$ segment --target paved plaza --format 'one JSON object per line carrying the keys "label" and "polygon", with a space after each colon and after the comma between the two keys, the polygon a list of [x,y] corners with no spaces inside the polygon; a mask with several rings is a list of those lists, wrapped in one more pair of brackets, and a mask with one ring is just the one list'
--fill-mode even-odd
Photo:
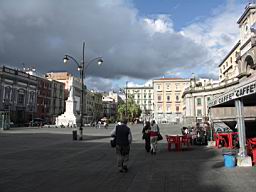
{"label": "paved plaza", "polygon": [[[223,158],[221,154],[221,150],[204,146],[194,146],[190,149],[179,152],[172,151],[168,153],[165,139],[160,142],[157,155],[155,156],[145,152],[141,133],[142,125],[130,125],[133,135],[134,141],[132,145],[131,150],[128,173],[119,173],[116,166],[115,150],[109,146],[109,135],[113,125],[108,129],[98,129],[87,127],[84,129],[85,135],[83,141],[72,141],[72,128],[16,128],[6,131],[0,131],[0,192],[58,192],[63,191],[78,192],[82,191],[91,192],[163,192],[167,191],[178,192],[200,191],[217,192],[239,192],[243,191],[250,192],[254,192],[256,188],[256,167],[242,168],[237,167],[232,169],[225,168],[223,162]],[[162,134],[175,134],[180,133],[180,126],[175,126],[161,125]]]}

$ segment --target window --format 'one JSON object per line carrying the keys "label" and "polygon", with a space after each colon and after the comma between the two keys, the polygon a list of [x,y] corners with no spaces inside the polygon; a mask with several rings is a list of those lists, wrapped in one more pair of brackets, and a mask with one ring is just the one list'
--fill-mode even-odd
{"label": "window", "polygon": [[161,87],[159,86],[161,85],[158,85],[158,89],[159,91]]}
{"label": "window", "polygon": [[161,96],[159,94],[158,99],[158,101],[161,101]]}
{"label": "window", "polygon": [[207,97],[207,101],[210,101],[211,98],[209,97]]}
{"label": "window", "polygon": [[167,84],[166,86],[167,90],[170,90],[170,84]]}
{"label": "window", "polygon": [[176,112],[179,112],[179,106],[176,106]]}
{"label": "window", "polygon": [[176,83],[175,86],[176,86],[176,90],[180,89],[179,88],[179,83]]}
{"label": "window", "polygon": [[144,94],[144,99],[146,99],[146,94]]}
{"label": "window", "polygon": [[18,104],[23,105],[24,103],[24,94],[23,93],[19,93],[18,96]]}
{"label": "window", "polygon": [[5,87],[4,92],[4,99],[9,100],[11,97],[11,87]]}
{"label": "window", "polygon": [[176,101],[179,101],[179,97],[180,96],[176,95]]}
{"label": "window", "polygon": [[146,104],[146,100],[144,100],[144,104]]}
{"label": "window", "polygon": [[167,99],[167,101],[170,102],[170,96],[168,94]]}
{"label": "window", "polygon": [[34,92],[30,92],[29,99],[29,103],[34,103],[35,97],[35,96]]}
{"label": "window", "polygon": [[201,100],[201,98],[197,98],[197,104],[198,106],[202,105]]}
{"label": "window", "polygon": [[149,99],[151,99],[151,94],[148,95]]}
{"label": "window", "polygon": [[230,63],[232,63],[232,57],[230,57]]}
{"label": "window", "polygon": [[171,112],[171,106],[169,105],[167,105],[167,112]]}
{"label": "window", "polygon": [[202,116],[202,112],[201,109],[198,109],[197,112],[197,116]]}

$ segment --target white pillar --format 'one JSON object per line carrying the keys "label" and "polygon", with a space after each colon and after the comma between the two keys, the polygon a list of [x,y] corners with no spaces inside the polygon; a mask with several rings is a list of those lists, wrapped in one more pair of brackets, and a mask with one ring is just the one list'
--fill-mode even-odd
{"label": "white pillar", "polygon": [[237,118],[237,124],[239,136],[239,143],[240,145],[239,154],[242,158],[243,157],[247,156],[246,145],[246,139],[245,126],[243,110],[243,103],[241,99],[237,99],[236,101],[235,99],[235,103]]}

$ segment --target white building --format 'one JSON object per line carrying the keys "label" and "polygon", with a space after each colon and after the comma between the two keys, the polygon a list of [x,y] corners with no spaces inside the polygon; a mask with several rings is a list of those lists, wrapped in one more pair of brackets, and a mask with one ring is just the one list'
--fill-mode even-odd
{"label": "white building", "polygon": [[128,96],[133,98],[136,104],[140,106],[140,108],[142,111],[141,118],[147,120],[149,120],[153,118],[153,111],[154,107],[153,106],[154,93],[153,88],[150,84],[150,86],[132,87],[127,87],[125,91],[127,91],[127,94]]}

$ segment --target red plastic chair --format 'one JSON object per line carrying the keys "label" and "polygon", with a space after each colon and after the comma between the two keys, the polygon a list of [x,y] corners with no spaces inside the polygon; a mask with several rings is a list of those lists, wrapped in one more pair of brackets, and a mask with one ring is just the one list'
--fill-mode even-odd
{"label": "red plastic chair", "polygon": [[171,151],[171,148],[172,144],[176,144],[177,140],[176,142],[177,138],[176,136],[170,136],[166,135],[166,138],[168,147],[168,151]]}
{"label": "red plastic chair", "polygon": [[191,140],[189,136],[187,135],[185,135],[181,137],[181,144],[183,144],[187,146],[188,148],[191,144]]}
{"label": "red plastic chair", "polygon": [[251,154],[253,164],[255,165],[256,163],[256,138],[249,138],[251,139],[247,139],[247,151],[250,156]]}

